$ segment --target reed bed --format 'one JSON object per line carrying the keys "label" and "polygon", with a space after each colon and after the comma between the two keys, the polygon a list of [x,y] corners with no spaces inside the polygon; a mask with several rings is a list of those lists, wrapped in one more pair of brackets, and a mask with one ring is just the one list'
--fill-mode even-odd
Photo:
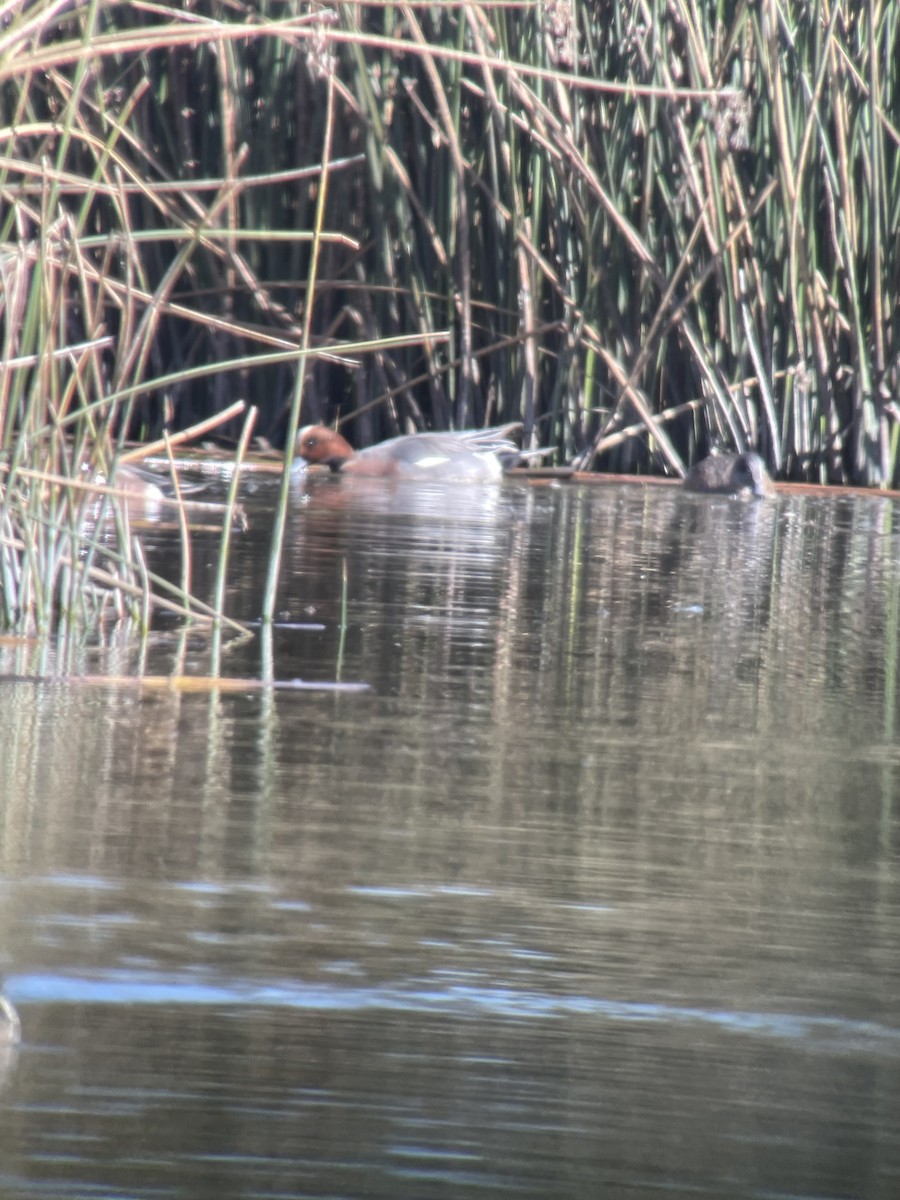
{"label": "reed bed", "polygon": [[[359,444],[406,429],[522,421],[528,441],[554,445],[559,459],[608,470],[676,473],[712,447],[757,447],[782,478],[899,485],[900,19],[896,6],[762,1],[754,5],[688,0],[301,4],[286,0],[213,0],[189,6],[96,0],[74,6],[39,0],[3,6],[0,30],[0,511],[5,621],[28,608],[38,623],[92,604],[75,495],[29,484],[23,469],[69,478],[120,449],[247,401],[258,408],[257,431],[285,446],[301,419],[350,421]],[[142,570],[124,538],[120,569],[138,581]],[[22,582],[30,565],[50,586]],[[237,441],[240,419],[223,431]]]}

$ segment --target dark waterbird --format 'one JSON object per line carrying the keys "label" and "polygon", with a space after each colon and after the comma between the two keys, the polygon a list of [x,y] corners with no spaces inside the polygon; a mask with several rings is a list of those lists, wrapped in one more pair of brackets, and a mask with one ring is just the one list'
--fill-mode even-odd
{"label": "dark waterbird", "polygon": [[762,498],[769,494],[772,486],[762,458],[754,452],[712,455],[691,466],[684,480],[684,488],[691,492],[737,495],[749,490],[756,498]]}

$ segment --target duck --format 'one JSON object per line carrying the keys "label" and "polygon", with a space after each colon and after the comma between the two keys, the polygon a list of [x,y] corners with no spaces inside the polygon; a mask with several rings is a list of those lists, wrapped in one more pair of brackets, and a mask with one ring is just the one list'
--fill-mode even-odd
{"label": "duck", "polygon": [[[120,463],[108,474],[103,471],[91,471],[88,465],[82,471],[90,477],[89,488],[103,492],[109,490],[123,499],[130,510],[138,511],[142,509],[153,511],[165,505],[178,505],[178,500],[172,488],[170,478],[138,463]],[[179,478],[179,490],[181,498],[190,497],[204,490],[204,483],[182,483]],[[194,501],[185,501],[187,507]]]}
{"label": "duck", "polygon": [[0,1046],[17,1044],[21,1038],[21,1023],[17,1012],[9,1000],[0,993]]}
{"label": "duck", "polygon": [[162,504],[167,498],[163,490],[156,481],[152,473],[129,464],[120,464],[117,468],[112,482],[104,481],[107,485],[127,494],[129,499],[142,501],[147,504]]}
{"label": "duck", "polygon": [[696,463],[691,467],[683,481],[684,489],[691,492],[737,495],[749,490],[756,498],[763,498],[770,494],[772,483],[761,457],[755,452],[712,455]]}
{"label": "duck", "polygon": [[335,473],[402,480],[465,483],[497,482],[502,478],[505,468],[519,460],[521,452],[509,436],[520,426],[514,423],[505,426],[448,433],[423,432],[398,436],[356,452],[340,433],[320,425],[307,426],[298,431],[295,454],[306,463],[326,465]]}
{"label": "duck", "polygon": [[114,492],[130,504],[161,505],[166,499],[166,495],[157,481],[161,477],[147,469],[130,464],[119,464],[114,471],[98,470],[86,462],[81,466],[81,476],[87,489],[92,490],[97,489],[99,494],[108,490]]}
{"label": "duck", "polygon": [[[134,463],[120,463],[108,474],[85,465],[82,470],[87,498],[83,505],[81,531],[83,536],[90,537],[100,523],[105,530],[114,524],[115,512],[108,497],[115,497],[130,519],[145,523],[174,520],[176,514],[184,514],[189,522],[210,517],[216,519],[227,511],[227,506],[219,502],[209,502],[193,497],[205,489],[205,483],[180,482],[177,496],[166,477],[142,465]],[[233,509],[233,524],[235,529],[242,532],[248,528],[246,513],[240,504]]]}

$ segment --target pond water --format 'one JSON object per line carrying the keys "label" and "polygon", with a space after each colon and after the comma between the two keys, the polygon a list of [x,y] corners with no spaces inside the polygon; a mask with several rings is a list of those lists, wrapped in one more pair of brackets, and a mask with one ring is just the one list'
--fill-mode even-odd
{"label": "pond water", "polygon": [[[83,651],[78,669],[120,677],[108,686],[36,679],[48,666],[40,647],[0,646],[0,966],[23,1021],[23,1045],[0,1059],[0,1194],[4,1197],[373,1197],[393,1200],[698,1196],[884,1198],[900,1196],[900,644],[900,532],[890,499],[784,496],[760,504],[685,495],[676,489],[508,483],[501,488],[408,490],[377,482],[323,479],[294,498],[275,634],[230,647],[226,672],[328,685],[308,690],[199,693],[128,686],[124,674],[206,671],[206,635],[162,629],[144,658],[111,628],[103,648]],[[276,486],[261,482],[247,498],[252,530],[235,545],[229,610],[245,620],[258,616]],[[216,543],[194,541],[195,590],[208,587]],[[173,557],[163,532],[147,535],[150,558]]]}

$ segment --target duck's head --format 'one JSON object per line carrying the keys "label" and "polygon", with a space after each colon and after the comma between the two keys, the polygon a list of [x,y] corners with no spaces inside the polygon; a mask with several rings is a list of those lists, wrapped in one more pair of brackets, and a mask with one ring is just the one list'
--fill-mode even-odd
{"label": "duck's head", "polygon": [[346,462],[353,457],[354,451],[344,437],[335,431],[320,425],[303,427],[298,433],[294,453],[308,463],[326,465],[334,471],[339,471]]}
{"label": "duck's head", "polygon": [[732,476],[735,493],[748,488],[757,498],[763,498],[768,494],[770,487],[770,480],[763,461],[759,455],[753,452],[748,452],[737,455],[733,467]]}

